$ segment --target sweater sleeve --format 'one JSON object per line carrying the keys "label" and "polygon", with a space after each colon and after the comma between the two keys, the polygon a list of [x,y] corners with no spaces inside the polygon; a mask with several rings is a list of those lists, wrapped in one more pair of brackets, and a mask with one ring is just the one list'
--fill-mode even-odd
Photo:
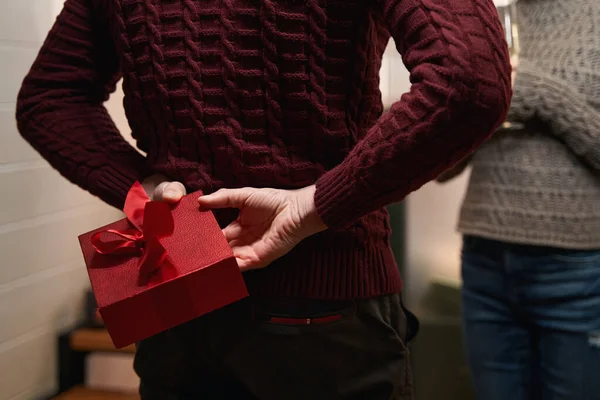
{"label": "sweater sleeve", "polygon": [[521,59],[517,72],[512,103],[509,112],[509,120],[524,123],[533,118],[537,118],[548,125],[552,133],[561,140],[584,162],[596,171],[600,171],[600,111],[588,102],[586,98],[573,87],[558,77],[547,73],[538,68],[532,63]]}
{"label": "sweater sleeve", "polygon": [[319,215],[330,228],[341,228],[368,213],[400,200],[458,162],[477,148],[504,120],[510,102],[511,90],[510,65],[507,47],[496,10],[491,0],[381,0],[381,9],[391,34],[410,74],[411,89],[383,115],[358,143],[342,163],[322,176],[316,183],[315,202]]}
{"label": "sweater sleeve", "polygon": [[30,71],[23,82],[17,101],[17,122],[20,133],[44,158],[66,178],[112,205],[121,209],[130,186],[145,175],[145,158],[122,137],[103,104],[114,90],[119,79],[119,61],[106,27],[98,18],[94,18],[90,0],[67,0]]}

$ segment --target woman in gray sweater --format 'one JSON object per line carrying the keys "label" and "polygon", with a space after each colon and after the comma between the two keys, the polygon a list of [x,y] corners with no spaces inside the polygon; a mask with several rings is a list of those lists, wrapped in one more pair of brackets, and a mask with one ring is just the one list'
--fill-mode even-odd
{"label": "woman in gray sweater", "polygon": [[[459,230],[465,235],[462,259],[464,323],[469,360],[478,398],[482,400],[552,399],[557,400],[600,399],[600,0],[520,0],[517,4],[521,48],[509,120],[525,127],[517,132],[500,131],[471,157],[472,173],[460,217]],[[438,179],[444,181],[460,172],[464,164]]]}

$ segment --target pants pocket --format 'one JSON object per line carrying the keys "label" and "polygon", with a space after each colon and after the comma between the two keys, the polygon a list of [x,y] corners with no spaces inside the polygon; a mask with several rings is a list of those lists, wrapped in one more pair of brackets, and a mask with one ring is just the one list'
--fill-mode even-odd
{"label": "pants pocket", "polygon": [[[410,366],[407,350],[403,340],[406,332],[400,319],[404,317],[397,298],[386,298],[350,302],[329,302],[288,305],[268,303],[255,306],[257,322],[243,334],[236,337],[236,346],[228,346],[227,366],[258,398],[266,400],[343,399],[396,400],[410,399],[412,391]],[[302,324],[305,318],[328,322]],[[398,320],[391,321],[389,315]]]}
{"label": "pants pocket", "polygon": [[333,324],[353,316],[355,312],[355,307],[353,302],[349,301],[300,301],[296,300],[291,302],[275,302],[271,301],[255,302],[253,310],[253,318],[255,322],[273,325],[299,327],[304,326]]}
{"label": "pants pocket", "polygon": [[407,332],[405,340],[406,344],[410,343],[417,335],[420,329],[420,323],[417,317],[401,302],[402,309],[406,316],[407,324]]}

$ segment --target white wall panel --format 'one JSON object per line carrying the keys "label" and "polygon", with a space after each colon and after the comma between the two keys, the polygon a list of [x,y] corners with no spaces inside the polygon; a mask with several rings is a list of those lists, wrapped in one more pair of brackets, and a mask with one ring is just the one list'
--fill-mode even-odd
{"label": "white wall panel", "polygon": [[[11,45],[0,45],[0,72],[0,103],[14,103],[17,97],[19,89],[24,78],[31,66],[37,54],[38,50],[33,47],[19,47],[15,44]],[[0,13],[2,6],[0,5]]]}
{"label": "white wall panel", "polygon": [[[82,298],[89,284],[77,240],[77,235],[122,217],[122,214],[69,183],[50,167],[25,143],[17,132],[14,117],[16,97],[22,81],[63,4],[63,0],[0,0],[0,268],[0,400],[30,400],[49,394],[56,388],[56,342],[58,333],[81,317]],[[118,126],[128,135],[128,129],[122,108],[122,93],[116,93],[108,104],[108,108],[114,116]]]}
{"label": "white wall panel", "polygon": [[5,342],[27,333],[41,326],[51,325],[57,320],[74,322],[83,309],[83,294],[80,288],[85,287],[88,283],[87,273],[82,261],[78,260],[50,271],[40,279],[28,285],[24,288],[17,285],[12,287],[0,287],[0,304],[9,304],[13,307],[0,307],[0,331],[0,342]]}
{"label": "white wall panel", "polygon": [[22,139],[17,130],[15,118],[15,103],[2,103],[0,107],[0,165],[10,163],[39,160],[40,158],[37,152]]}
{"label": "white wall panel", "polygon": [[91,204],[96,201],[92,196],[69,183],[54,170],[49,167],[44,163],[22,166],[16,165],[14,169],[0,169],[0,188],[2,188],[2,207],[0,207],[0,224],[31,218],[45,214],[71,209],[75,207]]}
{"label": "white wall panel", "polygon": [[106,207],[100,207],[96,204],[32,220],[22,221],[9,225],[0,228],[0,286],[7,284],[14,281],[72,261],[81,257],[81,252],[77,240],[77,236],[122,217],[122,212]]}

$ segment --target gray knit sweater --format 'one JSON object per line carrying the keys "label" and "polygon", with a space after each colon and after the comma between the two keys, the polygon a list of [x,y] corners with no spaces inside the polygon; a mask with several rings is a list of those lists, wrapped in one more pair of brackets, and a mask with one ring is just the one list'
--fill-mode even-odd
{"label": "gray knit sweater", "polygon": [[578,249],[600,249],[600,0],[519,0],[518,11],[521,50],[509,120],[537,126],[517,133],[498,133],[475,154],[472,160],[472,174],[460,216],[459,229],[462,233],[510,242]]}

